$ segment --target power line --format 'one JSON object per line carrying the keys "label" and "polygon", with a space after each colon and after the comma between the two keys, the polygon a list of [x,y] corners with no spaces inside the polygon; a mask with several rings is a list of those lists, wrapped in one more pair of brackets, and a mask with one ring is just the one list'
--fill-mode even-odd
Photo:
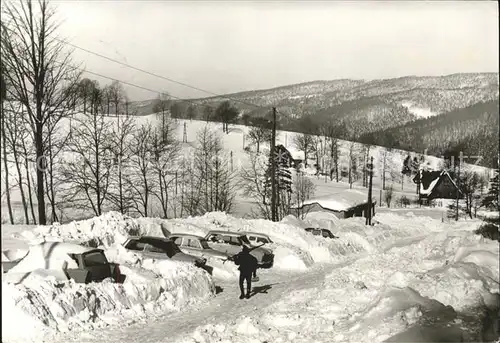
{"label": "power line", "polygon": [[107,60],[137,71],[174,83],[196,90],[218,97],[227,99],[247,105],[259,108],[266,108],[259,105],[253,104],[226,96],[215,93],[207,90],[178,81],[171,78],[160,75],[131,65],[127,63],[122,62],[115,59],[96,52],[90,50],[77,45],[58,38],[54,38],[64,44],[71,46],[75,48],[86,52]]}
{"label": "power line", "polygon": [[[174,83],[196,90],[218,97],[225,99],[231,100],[239,103],[258,108],[267,109],[268,107],[263,106],[250,103],[237,99],[222,95],[182,82],[148,71],[117,60],[99,53],[90,50],[56,37],[53,37],[53,39],[65,44],[107,60],[137,71]],[[2,26],[10,32],[14,32],[15,31],[5,26]],[[179,97],[173,96],[172,97],[182,100],[187,100]],[[158,93],[163,94],[166,92],[159,92]],[[146,89],[140,86],[139,86],[139,88]],[[153,91],[156,93],[158,91]],[[126,82],[120,81],[124,83]],[[133,85],[134,87],[137,85]]]}

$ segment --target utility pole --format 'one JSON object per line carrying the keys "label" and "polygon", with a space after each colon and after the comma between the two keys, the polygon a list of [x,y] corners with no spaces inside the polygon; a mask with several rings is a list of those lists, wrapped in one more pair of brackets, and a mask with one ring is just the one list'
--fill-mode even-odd
{"label": "utility pole", "polygon": [[276,214],[276,176],[275,157],[276,123],[276,109],[274,106],[272,109],[273,114],[272,131],[271,147],[270,151],[271,173],[271,186],[272,190],[271,201],[271,211],[272,221],[275,222],[277,221]]}
{"label": "utility pole", "polygon": [[459,217],[459,208],[460,188],[460,174],[461,162],[463,158],[463,153],[461,150],[460,152],[458,164],[458,171],[456,181],[457,179],[457,186],[456,203],[456,207],[455,220],[458,221]]}
{"label": "utility pole", "polygon": [[372,209],[372,190],[373,170],[373,157],[370,158],[370,163],[366,166],[369,174],[368,196],[368,208],[366,220],[366,225],[371,225]]}

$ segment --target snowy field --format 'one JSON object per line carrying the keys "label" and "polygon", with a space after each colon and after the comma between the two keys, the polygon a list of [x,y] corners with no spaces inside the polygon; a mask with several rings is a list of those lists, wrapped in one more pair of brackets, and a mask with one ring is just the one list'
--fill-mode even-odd
{"label": "snowy field", "polygon": [[[127,278],[122,285],[105,282],[85,285],[42,278],[44,273],[33,273],[18,284],[8,283],[4,274],[2,280],[2,342],[11,342],[313,342],[443,341],[447,337],[453,341],[481,341],[484,337],[493,339],[499,327],[490,317],[498,310],[499,278],[499,244],[473,233],[480,224],[478,220],[443,223],[439,220],[410,212],[386,211],[375,216],[375,227],[366,227],[362,218],[339,220],[327,214],[308,214],[305,222],[289,216],[278,224],[263,220],[247,220],[219,213],[209,213],[201,217],[167,220],[145,218],[134,219],[112,212],[90,220],[44,227],[2,226],[2,260],[14,259],[24,254],[28,246],[44,240],[90,242],[104,247],[109,260],[120,263],[120,268]],[[274,268],[258,272],[261,280],[254,284],[255,296],[239,301],[235,265],[214,266],[219,271],[211,276],[203,270],[177,262],[142,259],[120,247],[120,243],[130,234],[162,235],[162,226],[170,231],[203,234],[213,229],[237,231],[242,230],[268,233],[275,243],[271,247],[276,255]],[[305,233],[304,227],[318,223],[328,226],[339,239],[330,240]],[[25,329],[19,330],[20,321]]]}

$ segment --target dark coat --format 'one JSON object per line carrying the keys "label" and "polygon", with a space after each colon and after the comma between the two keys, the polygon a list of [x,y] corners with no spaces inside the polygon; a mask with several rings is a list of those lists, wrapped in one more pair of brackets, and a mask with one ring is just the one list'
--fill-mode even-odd
{"label": "dark coat", "polygon": [[247,252],[241,252],[234,256],[234,261],[236,265],[239,265],[239,270],[243,273],[252,273],[256,270],[258,266],[258,262],[256,258],[254,256]]}

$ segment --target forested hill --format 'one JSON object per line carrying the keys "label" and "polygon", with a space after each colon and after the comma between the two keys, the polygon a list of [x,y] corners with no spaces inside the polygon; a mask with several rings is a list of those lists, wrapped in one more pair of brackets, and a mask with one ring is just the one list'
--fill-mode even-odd
{"label": "forested hill", "polygon": [[442,115],[416,120],[403,125],[366,134],[360,137],[361,142],[412,151],[422,152],[427,149],[428,154],[439,156],[462,151],[465,156],[481,155],[484,159],[478,164],[498,168],[499,122],[499,99],[491,101],[481,102],[468,107],[452,111]]}

